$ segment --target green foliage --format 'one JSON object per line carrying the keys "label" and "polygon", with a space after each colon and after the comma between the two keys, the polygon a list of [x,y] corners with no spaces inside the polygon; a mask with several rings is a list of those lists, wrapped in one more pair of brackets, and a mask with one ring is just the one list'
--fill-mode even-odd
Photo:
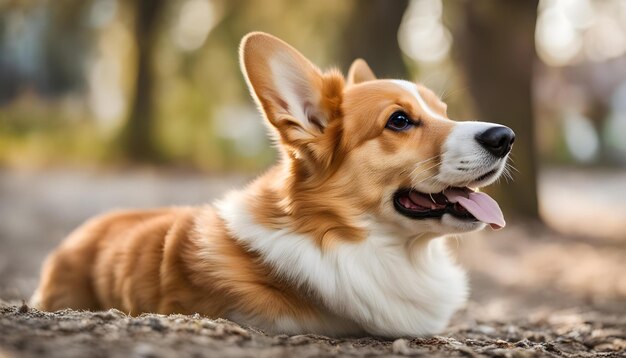
{"label": "green foliage", "polygon": [[20,167],[36,166],[56,164],[87,165],[110,162],[116,159],[116,153],[110,150],[107,144],[108,140],[107,136],[98,131],[96,124],[77,113],[71,113],[61,105],[42,102],[29,97],[25,97],[0,110],[0,165],[10,165]]}

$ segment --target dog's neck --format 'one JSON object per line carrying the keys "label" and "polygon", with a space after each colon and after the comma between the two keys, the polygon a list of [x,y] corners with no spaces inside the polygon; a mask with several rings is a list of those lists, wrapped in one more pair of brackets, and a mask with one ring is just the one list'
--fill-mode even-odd
{"label": "dog's neck", "polygon": [[[464,272],[449,258],[443,239],[404,241],[393,234],[393,228],[380,224],[365,215],[353,221],[352,226],[343,226],[330,208],[321,205],[315,210],[307,206],[294,210],[290,201],[286,202],[279,189],[286,184],[279,180],[281,168],[277,167],[255,182],[245,191],[232,192],[216,204],[217,213],[224,221],[230,233],[235,240],[258,254],[263,263],[279,275],[298,286],[309,288],[329,312],[350,319],[369,329],[369,333],[384,335],[418,335],[443,329],[452,313],[466,300],[467,288]],[[321,243],[316,237],[320,232],[338,235],[328,242],[329,237],[322,235]],[[356,241],[348,235],[362,235]],[[294,223],[300,225],[300,231],[294,230]]]}
{"label": "dog's neck", "polygon": [[320,178],[313,176],[306,177],[307,173],[303,172],[299,166],[291,162],[286,162],[277,165],[269,170],[266,174],[255,180],[245,191],[247,207],[250,209],[255,221],[270,229],[279,230],[288,230],[292,232],[308,236],[321,247],[331,246],[338,240],[351,241],[355,242],[365,239],[367,232],[361,221],[363,210],[345,199],[349,194],[331,178]]}

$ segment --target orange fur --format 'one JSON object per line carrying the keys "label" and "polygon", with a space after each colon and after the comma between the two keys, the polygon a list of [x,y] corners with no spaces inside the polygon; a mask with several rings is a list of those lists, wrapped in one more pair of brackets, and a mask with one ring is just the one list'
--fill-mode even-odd
{"label": "orange fur", "polygon": [[47,261],[42,274],[40,308],[48,310],[67,308],[97,310],[115,307],[132,315],[144,312],[175,313],[201,313],[211,317],[222,317],[233,311],[248,312],[265,316],[269,319],[282,315],[313,315],[314,309],[294,288],[274,277],[268,269],[257,262],[255,255],[234,242],[227,233],[221,220],[208,208],[174,208],[155,211],[120,212],[97,218],[78,229]]}

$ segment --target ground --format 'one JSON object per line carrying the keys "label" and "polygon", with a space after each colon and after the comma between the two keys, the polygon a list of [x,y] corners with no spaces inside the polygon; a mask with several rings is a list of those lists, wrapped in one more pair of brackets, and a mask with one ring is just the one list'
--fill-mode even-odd
{"label": "ground", "polygon": [[213,320],[196,316],[171,315],[167,316],[148,314],[134,319],[116,310],[95,313],[66,310],[53,313],[46,313],[18,306],[0,306],[0,342],[7,350],[0,353],[9,356],[15,355],[57,357],[101,356],[126,357],[188,357],[207,356],[230,357],[248,356],[263,357],[288,356],[301,357],[338,356],[385,356],[422,355],[471,356],[476,355],[499,356],[597,356],[616,356],[626,348],[623,328],[626,321],[592,312],[581,314],[570,312],[556,312],[550,315],[516,320],[512,322],[460,319],[442,335],[419,339],[382,340],[377,338],[335,339],[311,335],[288,336],[284,335],[269,336],[250,328],[246,328],[222,319]]}
{"label": "ground", "polygon": [[472,289],[471,302],[453,318],[449,327],[438,336],[419,339],[382,340],[374,337],[339,339],[308,335],[298,336],[271,335],[227,321],[196,316],[171,316],[149,315],[132,318],[119,311],[91,312],[62,311],[54,313],[41,312],[22,304],[36,286],[39,267],[44,257],[71,229],[90,216],[111,208],[203,203],[246,181],[242,177],[206,176],[191,173],[143,171],[108,172],[67,170],[29,171],[0,171],[0,341],[0,358],[23,356],[67,357],[90,356],[185,357],[208,356],[386,356],[393,355],[434,356],[626,356],[626,172],[585,173],[561,170],[544,171],[541,180],[542,206],[547,222],[558,231],[540,224],[512,221],[506,229],[497,232],[487,231],[451,240],[461,264],[468,268]]}

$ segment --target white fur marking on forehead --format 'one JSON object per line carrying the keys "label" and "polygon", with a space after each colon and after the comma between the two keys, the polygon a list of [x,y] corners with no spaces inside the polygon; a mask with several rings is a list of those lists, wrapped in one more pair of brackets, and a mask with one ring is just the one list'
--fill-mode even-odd
{"label": "white fur marking on forehead", "polygon": [[427,104],[417,89],[417,86],[413,83],[408,81],[402,80],[392,80],[392,82],[398,85],[404,89],[410,92],[416,99],[421,108],[430,116],[437,119],[445,120],[445,118],[432,110]]}

